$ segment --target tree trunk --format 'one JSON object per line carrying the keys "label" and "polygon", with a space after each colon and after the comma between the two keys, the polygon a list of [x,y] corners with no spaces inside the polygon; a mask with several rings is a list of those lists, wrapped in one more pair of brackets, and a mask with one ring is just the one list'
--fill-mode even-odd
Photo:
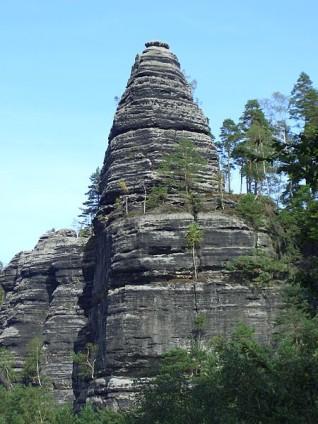
{"label": "tree trunk", "polygon": [[193,242],[192,249],[192,257],[193,261],[194,275],[194,279],[197,280],[197,267],[195,255],[195,246]]}
{"label": "tree trunk", "polygon": [[143,209],[143,214],[146,214],[146,206],[147,196],[147,192],[146,188],[145,183],[143,183],[144,193]]}
{"label": "tree trunk", "polygon": [[231,172],[230,161],[228,157],[227,167],[228,177],[228,191],[230,194],[231,190]]}
{"label": "tree trunk", "polygon": [[36,364],[37,379],[38,381],[39,386],[42,387],[40,372],[39,361],[39,353],[37,348]]}
{"label": "tree trunk", "polygon": [[126,194],[125,199],[125,212],[127,216],[128,214],[128,197]]}

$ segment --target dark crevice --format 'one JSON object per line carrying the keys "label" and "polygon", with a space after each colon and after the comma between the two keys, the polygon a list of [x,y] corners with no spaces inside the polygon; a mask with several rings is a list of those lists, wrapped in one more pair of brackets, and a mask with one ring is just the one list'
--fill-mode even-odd
{"label": "dark crevice", "polygon": [[203,131],[199,129],[195,129],[187,127],[183,125],[176,125],[173,127],[164,127],[157,125],[153,123],[144,123],[142,127],[137,127],[130,126],[130,128],[128,129],[119,131],[119,130],[115,131],[113,127],[112,129],[109,138],[109,144],[112,140],[112,139],[120,135],[123,135],[134,131],[148,129],[148,128],[159,129],[166,131],[185,131],[196,134],[201,134],[210,136],[210,135],[209,131]]}

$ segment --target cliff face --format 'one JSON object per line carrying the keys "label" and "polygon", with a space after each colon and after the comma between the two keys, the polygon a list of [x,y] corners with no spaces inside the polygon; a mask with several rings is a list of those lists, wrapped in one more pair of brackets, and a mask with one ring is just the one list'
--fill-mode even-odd
{"label": "cliff face", "polygon": [[62,402],[73,400],[72,380],[74,343],[78,336],[78,332],[84,325],[86,321],[83,311],[78,304],[78,299],[83,289],[82,263],[83,239],[77,238],[75,232],[70,230],[50,231],[41,237],[34,250],[17,254],[6,268],[0,275],[0,282],[5,292],[5,300],[0,309],[0,344],[13,352],[16,359],[17,371],[22,369],[28,343],[35,337],[42,341],[43,347],[42,372],[47,378],[53,389],[57,400]]}
{"label": "cliff face", "polygon": [[[254,326],[258,339],[265,341],[269,340],[278,304],[276,292],[272,289],[257,290],[234,281],[225,268],[225,262],[237,256],[248,253],[256,247],[272,250],[271,240],[266,233],[257,233],[240,219],[217,209],[219,202],[217,175],[218,164],[207,121],[202,112],[193,101],[190,88],[180,70],[179,62],[164,43],[147,43],[144,53],[137,57],[126,89],[119,103],[110,135],[102,173],[102,194],[99,212],[95,221],[96,249],[94,276],[90,275],[91,301],[87,309],[89,340],[94,342],[98,348],[94,381],[77,392],[79,403],[84,399],[117,407],[126,407],[133,391],[132,384],[136,376],[144,376],[162,353],[176,346],[189,346],[196,331],[197,316],[204,317],[203,342],[218,334],[228,334],[240,320]],[[194,192],[202,200],[202,211],[194,216],[186,207],[183,197],[175,187],[169,192],[167,203],[159,210],[143,210],[143,200],[153,187],[165,181],[158,168],[164,156],[173,150],[178,140],[190,139],[207,162],[197,179]],[[198,280],[193,280],[193,258],[185,240],[188,226],[195,221],[199,226],[204,236],[195,254],[199,270]],[[125,182],[125,191],[121,190],[121,181]],[[125,202],[129,213],[125,214]]]}
{"label": "cliff face", "polygon": [[[163,42],[146,43],[145,51],[136,58],[127,87],[119,103],[110,134],[102,172],[102,192],[99,210],[94,222],[95,235],[86,244],[70,230],[50,232],[43,236],[33,251],[18,254],[1,275],[0,282],[7,296],[0,310],[0,345],[8,347],[15,354],[18,369],[22,367],[27,343],[36,336],[42,337],[44,356],[42,367],[60,401],[73,400],[73,391],[78,405],[87,401],[125,408],[133,395],[133,382],[136,377],[146,376],[161,354],[177,346],[189,347],[198,330],[196,323],[199,317],[204,324],[200,330],[200,337],[203,343],[215,335],[227,335],[240,320],[254,327],[258,340],[269,341],[279,302],[275,288],[257,289],[240,283],[226,270],[225,263],[237,256],[247,254],[256,248],[273,251],[271,240],[266,232],[257,232],[233,214],[220,209],[217,154],[211,138],[207,120],[192,98],[191,90],[180,68],[177,58]],[[202,202],[195,214],[180,191],[177,178],[173,181],[165,203],[151,210],[145,202],[154,187],[167,182],[160,168],[163,158],[174,150],[179,141],[189,139],[206,161],[197,172],[192,192]],[[186,238],[189,225],[195,223],[201,228],[202,239],[193,254],[198,267],[198,279],[193,279],[193,257]],[[81,367],[73,363],[73,352],[87,352],[92,351],[93,379],[83,375]]]}

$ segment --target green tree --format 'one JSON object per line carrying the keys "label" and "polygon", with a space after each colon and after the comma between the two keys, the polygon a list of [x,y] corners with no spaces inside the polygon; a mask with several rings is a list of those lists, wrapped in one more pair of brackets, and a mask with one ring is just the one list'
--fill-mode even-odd
{"label": "green tree", "polygon": [[101,193],[100,188],[101,175],[99,167],[91,174],[90,178],[90,183],[88,187],[88,191],[85,193],[86,199],[83,203],[83,207],[81,207],[81,213],[78,217],[81,218],[81,224],[84,226],[88,226],[92,224],[92,221],[95,216],[97,212]]}
{"label": "green tree", "polygon": [[173,151],[168,155],[163,158],[160,168],[162,173],[167,179],[168,185],[171,187],[175,187],[177,182],[179,190],[186,192],[184,193],[188,196],[193,191],[195,183],[198,179],[200,173],[203,172],[206,161],[205,161],[192,141],[187,139],[181,139],[174,147]]}
{"label": "green tree", "polygon": [[[30,386],[26,387],[18,385],[11,390],[0,389],[0,422],[4,424],[55,424],[56,411],[58,407],[54,403],[51,393],[40,387],[34,387]],[[64,421],[65,424],[70,424]]]}
{"label": "green tree", "polygon": [[317,105],[318,95],[317,90],[313,89],[313,84],[309,76],[303,71],[299,76],[292,90],[289,103],[289,110],[290,118],[296,122],[300,126],[304,125],[316,115],[315,109]]}
{"label": "green tree", "polygon": [[202,242],[203,235],[202,231],[199,226],[198,223],[194,222],[188,226],[186,234],[186,238],[188,247],[191,248],[193,265],[193,271],[194,279],[197,280],[198,274],[198,268],[196,258],[196,253],[198,247],[199,247],[201,240]]}
{"label": "green tree", "polygon": [[[246,180],[246,191],[250,193],[254,192],[255,195],[269,191],[267,180],[267,176],[270,171],[274,153],[273,146],[273,137],[270,125],[261,109],[258,101],[254,99],[247,102],[242,117],[240,118],[241,142],[237,144],[233,154],[236,159],[241,165],[241,174],[245,176]],[[263,183],[266,182],[266,191]]]}
{"label": "green tree", "polygon": [[227,119],[223,121],[220,131],[219,141],[215,143],[218,149],[219,154],[221,163],[222,170],[225,176],[229,194],[231,191],[231,175],[232,171],[235,167],[235,161],[233,155],[234,150],[241,137],[241,133],[238,126],[232,119]]}
{"label": "green tree", "polygon": [[43,386],[43,377],[41,373],[41,369],[43,356],[43,340],[39,337],[33,337],[27,345],[25,358],[23,370],[22,375],[24,383],[29,384],[37,385],[41,387]]}
{"label": "green tree", "polygon": [[16,374],[14,368],[14,358],[11,352],[2,346],[0,349],[0,383],[4,385],[7,389],[12,389],[13,385],[13,381],[14,382],[16,378]]}
{"label": "green tree", "polygon": [[95,375],[95,368],[97,352],[97,345],[92,343],[87,343],[85,347],[83,352],[79,352],[74,354],[73,356],[73,360],[75,364],[78,364],[80,373],[81,376],[85,377],[89,377],[90,379],[94,379]]}
{"label": "green tree", "polygon": [[298,79],[293,89],[289,104],[290,118],[294,120],[300,130],[291,137],[291,141],[287,144],[279,143],[276,146],[277,154],[281,164],[279,170],[287,175],[289,181],[286,199],[292,197],[304,182],[310,189],[314,199],[318,190],[318,107],[318,91],[314,88],[310,79],[307,74],[302,73]]}
{"label": "green tree", "polygon": [[152,188],[149,194],[147,201],[147,206],[150,210],[159,206],[163,206],[166,200],[167,200],[168,192],[168,188],[161,185],[160,186],[156,186]]}

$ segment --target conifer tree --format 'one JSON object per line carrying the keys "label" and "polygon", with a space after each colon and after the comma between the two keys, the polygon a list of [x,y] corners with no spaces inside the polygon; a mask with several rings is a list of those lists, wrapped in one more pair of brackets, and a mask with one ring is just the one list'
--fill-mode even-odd
{"label": "conifer tree", "polygon": [[234,168],[235,162],[233,156],[233,152],[237,144],[240,139],[241,134],[239,128],[232,119],[225,119],[220,130],[220,140],[215,143],[218,149],[220,156],[221,167],[227,183],[228,192],[231,192],[231,173]]}
{"label": "conifer tree", "polygon": [[290,119],[293,119],[300,131],[294,134],[287,146],[281,144],[277,146],[278,153],[281,163],[280,170],[288,175],[290,189],[289,192],[289,197],[294,195],[302,184],[307,184],[314,198],[317,194],[318,190],[318,90],[314,88],[312,82],[307,74],[301,73],[292,91],[289,106]]}
{"label": "conifer tree", "polygon": [[[233,155],[241,164],[241,174],[245,176],[246,180],[246,191],[249,193],[253,192],[256,195],[265,191],[263,185],[265,180],[267,183],[267,175],[271,168],[270,167],[273,157],[273,139],[271,128],[257,100],[253,99],[248,101],[242,116],[240,119],[241,141],[234,150]],[[268,185],[266,183],[268,193]]]}
{"label": "conifer tree", "polygon": [[88,187],[88,190],[85,195],[87,199],[83,203],[83,207],[80,208],[82,212],[78,217],[82,219],[81,224],[84,226],[88,226],[92,224],[92,221],[95,216],[98,209],[99,202],[100,198],[100,171],[99,167],[91,174],[90,178],[90,183]]}
{"label": "conifer tree", "polygon": [[188,195],[192,190],[199,173],[203,168],[206,162],[200,154],[192,141],[188,139],[181,139],[176,145],[173,152],[170,154],[165,156],[161,164],[161,171],[166,176],[169,185],[173,186],[177,183],[182,191],[184,191]]}
{"label": "conifer tree", "polygon": [[295,120],[299,125],[307,123],[312,120],[317,111],[314,110],[317,106],[318,98],[318,92],[313,88],[313,84],[309,76],[303,71],[298,78],[292,90],[290,99],[289,104],[289,109],[290,119]]}
{"label": "conifer tree", "polygon": [[193,272],[194,280],[197,280],[198,274],[196,256],[196,250],[202,240],[203,235],[201,230],[197,222],[194,222],[188,226],[186,236],[187,243],[189,248],[191,248],[193,265]]}

